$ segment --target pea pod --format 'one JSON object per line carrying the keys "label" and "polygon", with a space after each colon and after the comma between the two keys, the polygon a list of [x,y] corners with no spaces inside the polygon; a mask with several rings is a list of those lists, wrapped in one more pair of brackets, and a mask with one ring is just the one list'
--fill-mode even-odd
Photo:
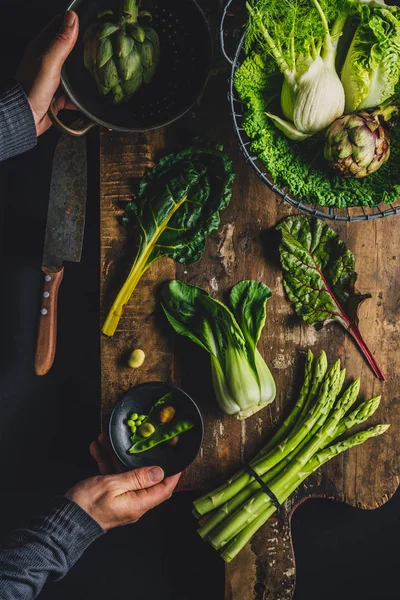
{"label": "pea pod", "polygon": [[[171,403],[172,399],[172,392],[168,392],[168,393],[158,400],[152,407],[147,416],[143,415],[136,415],[136,420],[135,424],[137,427],[149,422],[156,428],[160,425],[158,419],[158,413],[160,408]],[[143,440],[143,436],[142,436],[136,431],[134,435],[131,436],[131,442],[134,444],[139,441]]]}
{"label": "pea pod", "polygon": [[[135,454],[143,452],[180,435],[189,430],[195,426],[190,421],[181,419],[183,420],[175,420],[171,422],[160,425],[156,430],[155,433],[148,438],[142,438],[138,441],[135,442],[129,450],[129,454]],[[131,437],[136,437],[137,435]]]}

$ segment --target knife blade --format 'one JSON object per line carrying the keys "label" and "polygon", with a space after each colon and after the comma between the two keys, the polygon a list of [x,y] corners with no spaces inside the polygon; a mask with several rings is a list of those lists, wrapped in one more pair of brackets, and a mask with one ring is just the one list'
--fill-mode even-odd
{"label": "knife blade", "polygon": [[39,320],[35,362],[35,371],[37,375],[45,375],[50,369],[54,361],[56,349],[58,292],[64,273],[64,261],[79,262],[81,258],[84,234],[87,190],[87,165],[86,142],[85,137],[73,137],[63,133],[56,147],[53,164],[42,265],[44,280],[42,302]]}

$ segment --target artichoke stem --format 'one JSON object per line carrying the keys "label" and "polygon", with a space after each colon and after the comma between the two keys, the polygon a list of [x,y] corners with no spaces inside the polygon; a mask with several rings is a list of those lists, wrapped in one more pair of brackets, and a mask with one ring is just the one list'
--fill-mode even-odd
{"label": "artichoke stem", "polygon": [[121,7],[121,16],[126,19],[130,23],[136,23],[138,19],[138,15],[139,9],[137,0],[123,0]]}

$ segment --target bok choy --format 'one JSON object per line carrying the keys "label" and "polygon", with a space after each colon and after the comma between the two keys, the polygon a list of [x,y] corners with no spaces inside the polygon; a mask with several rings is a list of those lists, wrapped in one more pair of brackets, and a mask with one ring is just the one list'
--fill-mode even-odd
{"label": "bok choy", "polygon": [[275,383],[269,369],[256,347],[266,320],[266,304],[271,295],[270,289],[262,283],[255,281],[243,281],[234,286],[229,297],[229,307],[212,297],[202,289],[174,280],[164,286],[162,293],[162,306],[170,323],[177,333],[187,337],[210,353],[213,386],[219,406],[227,415],[235,415],[242,420],[257,412],[275,399],[276,392]]}

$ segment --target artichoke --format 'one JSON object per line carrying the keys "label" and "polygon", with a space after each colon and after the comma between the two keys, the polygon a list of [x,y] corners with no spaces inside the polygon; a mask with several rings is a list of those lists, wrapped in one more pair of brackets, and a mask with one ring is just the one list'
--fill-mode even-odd
{"label": "artichoke", "polygon": [[138,21],[141,17],[151,19],[150,13],[143,11],[139,12],[138,0],[123,0],[118,16],[111,10],[105,10],[99,13],[99,21],[88,28],[84,36],[84,65],[91,73],[97,85],[100,95],[109,97],[114,104],[118,104],[128,101],[140,87],[144,83],[149,83],[156,72],[159,62],[159,39],[155,30],[147,26],[140,25]]}
{"label": "artichoke", "polygon": [[398,113],[398,108],[388,102],[370,112],[365,111],[355,114],[345,115],[335,120],[327,130],[324,153],[325,158],[335,171],[347,178],[363,178],[375,172],[390,158],[390,129]]}

